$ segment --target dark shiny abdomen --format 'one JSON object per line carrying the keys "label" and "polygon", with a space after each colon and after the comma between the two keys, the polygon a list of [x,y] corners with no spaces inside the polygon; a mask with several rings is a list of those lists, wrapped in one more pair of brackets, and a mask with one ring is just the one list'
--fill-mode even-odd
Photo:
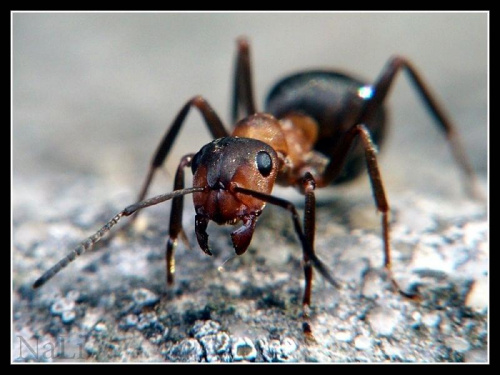
{"label": "dark shiny abdomen", "polygon": [[[319,125],[319,137],[314,149],[330,157],[341,139],[343,133],[353,126],[364,100],[359,94],[359,89],[364,87],[366,83],[341,73],[317,70],[302,72],[284,78],[273,87],[266,100],[265,111],[272,114],[279,119],[288,113],[295,112],[305,114],[315,119]],[[357,144],[350,152],[342,173],[332,182],[336,184],[350,180],[357,176],[364,169],[364,153],[361,145]],[[382,106],[377,112],[373,119],[365,124],[370,130],[374,142],[379,148],[383,139],[386,114]]]}

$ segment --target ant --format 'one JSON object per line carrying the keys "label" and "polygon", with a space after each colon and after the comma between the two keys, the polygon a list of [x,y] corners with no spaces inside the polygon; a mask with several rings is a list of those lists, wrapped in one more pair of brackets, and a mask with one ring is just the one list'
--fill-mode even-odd
{"label": "ant", "polygon": [[[156,150],[136,204],[127,207],[34,282],[33,287],[38,288],[97,242],[124,216],[136,217],[139,210],[172,199],[169,233],[166,246],[166,264],[167,284],[174,284],[175,263],[174,254],[178,237],[188,242],[182,227],[183,201],[185,195],[192,194],[195,208],[195,231],[198,244],[207,255],[212,255],[206,231],[209,221],[219,224],[243,224],[230,235],[237,256],[245,253],[251,241],[258,218],[267,203],[279,206],[289,211],[302,248],[305,289],[303,299],[304,333],[312,333],[307,321],[314,267],[330,284],[339,287],[329,270],[314,252],[315,220],[315,189],[346,182],[358,176],[366,165],[376,206],[381,215],[385,270],[394,288],[405,297],[416,298],[416,294],[404,292],[392,277],[389,232],[389,205],[377,162],[377,148],[383,139],[386,127],[384,102],[399,70],[406,72],[425,105],[448,140],[454,157],[464,175],[467,187],[472,188],[475,182],[475,175],[462,146],[456,128],[410,61],[400,56],[391,57],[373,86],[338,71],[310,70],[291,75],[278,82],[267,97],[265,112],[259,112],[254,101],[249,42],[241,37],[237,42],[237,53],[232,102],[232,119],[235,124],[232,133],[228,132],[217,114],[203,97],[195,96],[183,106]],[[199,110],[214,140],[204,146],[196,153],[190,153],[182,157],[175,175],[173,192],[144,200],[155,173],[163,164],[189,111],[193,107]],[[303,225],[293,203],[270,194],[275,183],[296,188],[306,197]],[[185,188],[183,172],[190,167],[193,174],[193,187]],[[245,117],[239,120],[242,111]]]}

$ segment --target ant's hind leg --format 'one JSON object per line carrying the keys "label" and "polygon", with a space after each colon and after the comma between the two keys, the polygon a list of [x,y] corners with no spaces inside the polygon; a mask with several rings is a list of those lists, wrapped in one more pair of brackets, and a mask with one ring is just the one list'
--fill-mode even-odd
{"label": "ant's hind leg", "polygon": [[249,42],[244,38],[239,38],[237,41],[237,48],[238,48],[234,74],[232,105],[232,112],[231,117],[233,124],[238,120],[241,107],[243,108],[245,114],[244,117],[252,115],[257,112],[254,97],[252,81],[252,74]]}
{"label": "ant's hind leg", "polygon": [[374,116],[385,100],[398,72],[402,70],[406,72],[411,82],[428,110],[445,136],[450,146],[454,158],[462,172],[465,190],[468,194],[477,199],[481,199],[482,195],[477,182],[475,173],[467,156],[456,126],[444,109],[432,93],[429,87],[424,81],[422,76],[414,67],[409,60],[400,56],[394,56],[389,60],[376,82],[372,87],[372,96],[365,100],[364,104],[357,118],[352,125],[369,123],[371,118]]}

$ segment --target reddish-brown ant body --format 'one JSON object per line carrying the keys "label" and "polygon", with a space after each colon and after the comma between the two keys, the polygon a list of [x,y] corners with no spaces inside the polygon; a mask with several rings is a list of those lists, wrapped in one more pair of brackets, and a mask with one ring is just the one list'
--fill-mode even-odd
{"label": "reddish-brown ant body", "polygon": [[[90,248],[124,216],[135,214],[140,209],[172,199],[172,208],[166,252],[167,284],[173,284],[175,268],[174,252],[178,237],[186,239],[182,228],[183,196],[192,193],[196,213],[195,232],[200,247],[206,254],[211,255],[206,229],[210,220],[220,224],[235,224],[242,221],[242,226],[230,234],[237,255],[243,254],[248,248],[259,216],[267,202],[289,210],[302,247],[305,278],[304,308],[311,304],[311,286],[314,266],[331,284],[337,285],[327,268],[317,257],[314,250],[315,212],[315,189],[350,180],[361,173],[364,159],[366,163],[376,206],[381,215],[384,250],[384,266],[397,290],[404,294],[390,274],[389,207],[377,163],[376,148],[382,141],[386,124],[383,103],[399,70],[406,71],[420,96],[449,141],[453,153],[469,184],[474,184],[474,174],[461,145],[454,125],[430,92],[420,75],[406,58],[392,57],[376,82],[370,85],[344,74],[331,71],[307,71],[290,76],[277,83],[268,95],[265,113],[258,112],[254,102],[249,46],[245,39],[240,39],[238,43],[232,112],[233,120],[236,124],[232,133],[228,133],[218,116],[203,97],[197,96],[187,102],[174,120],[155,153],[137,203],[126,208],[43,275],[33,285],[38,288],[77,257]],[[188,154],[181,159],[175,177],[174,192],[144,200],[155,173],[164,162],[191,107],[198,109],[215,140],[204,146],[195,154]],[[270,194],[275,183],[298,188],[305,195],[305,209],[303,225],[293,204]],[[184,169],[190,167],[193,173],[193,188],[184,188]],[[245,117],[237,122],[242,111]]]}

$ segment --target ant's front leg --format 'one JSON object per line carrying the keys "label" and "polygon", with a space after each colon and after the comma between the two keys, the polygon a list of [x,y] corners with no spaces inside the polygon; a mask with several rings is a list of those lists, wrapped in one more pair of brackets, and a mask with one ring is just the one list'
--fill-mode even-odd
{"label": "ant's front leg", "polygon": [[[186,246],[190,249],[190,245],[186,235],[182,227],[182,221],[184,197],[180,196],[172,199],[172,202],[169,229],[169,235],[166,247],[166,262],[167,284],[171,286],[174,282],[175,262],[174,254],[177,243],[177,237],[179,236]],[[195,154],[188,154],[183,157],[180,162],[175,176],[174,187],[174,191],[184,189],[184,169],[191,166],[192,159]]]}
{"label": "ant's front leg", "polygon": [[305,290],[303,300],[304,316],[305,320],[303,325],[304,333],[313,340],[311,328],[307,320],[309,320],[308,311],[311,301],[312,277],[313,277],[312,266],[316,269],[329,283],[338,288],[338,284],[332,276],[330,271],[316,255],[314,249],[315,203],[315,197],[314,193],[315,185],[314,179],[310,173],[306,173],[303,182],[303,187],[306,198],[306,211],[304,219],[304,230],[302,227],[298,213],[293,203],[284,199],[267,194],[235,186],[234,191],[252,196],[268,203],[279,206],[289,211],[297,234],[302,245],[304,265],[305,281]]}

